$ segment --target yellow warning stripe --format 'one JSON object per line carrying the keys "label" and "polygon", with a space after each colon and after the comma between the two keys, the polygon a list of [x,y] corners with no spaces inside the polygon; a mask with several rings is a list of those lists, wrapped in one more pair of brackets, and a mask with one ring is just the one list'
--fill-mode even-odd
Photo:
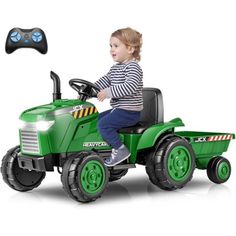
{"label": "yellow warning stripe", "polygon": [[84,114],[84,116],[87,116],[88,112],[90,108],[86,108]]}
{"label": "yellow warning stripe", "polygon": [[75,119],[77,119],[78,113],[78,111],[75,111],[73,115]]}
{"label": "yellow warning stripe", "polygon": [[93,114],[94,108],[96,107],[90,107],[90,110],[89,115]]}
{"label": "yellow warning stripe", "polygon": [[79,114],[79,118],[83,117],[83,113],[84,109],[83,109],[81,110],[80,110]]}
{"label": "yellow warning stripe", "polygon": [[81,110],[78,110],[72,113],[73,117],[76,119],[81,118],[86,116],[91,115],[98,112],[96,108],[97,107],[91,106],[93,107],[88,107]]}

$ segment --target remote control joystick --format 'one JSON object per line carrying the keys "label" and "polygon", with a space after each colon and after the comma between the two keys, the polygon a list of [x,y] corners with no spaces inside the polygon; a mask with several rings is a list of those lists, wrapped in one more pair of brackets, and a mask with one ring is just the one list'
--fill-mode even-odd
{"label": "remote control joystick", "polygon": [[15,31],[11,33],[10,38],[13,43],[16,43],[20,41],[21,37],[21,35],[16,31]]}
{"label": "remote control joystick", "polygon": [[39,32],[34,32],[32,35],[32,39],[35,43],[39,43],[43,38],[42,34]]}
{"label": "remote control joystick", "polygon": [[35,49],[41,53],[46,55],[48,49],[46,37],[44,32],[40,28],[26,29],[17,28],[13,28],[8,34],[6,41],[6,46],[5,48],[7,53],[9,54],[15,51],[16,49],[21,48],[31,48]]}

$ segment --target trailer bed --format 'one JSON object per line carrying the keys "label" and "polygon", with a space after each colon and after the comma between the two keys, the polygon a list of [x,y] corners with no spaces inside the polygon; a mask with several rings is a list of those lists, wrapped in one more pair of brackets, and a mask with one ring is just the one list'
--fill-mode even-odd
{"label": "trailer bed", "polygon": [[206,169],[209,162],[213,157],[222,155],[222,153],[227,151],[230,141],[230,140],[235,139],[235,135],[231,133],[225,133],[207,132],[185,131],[178,131],[180,132],[175,132],[176,135],[185,138],[189,142],[193,149],[196,157],[196,164],[197,168],[202,169]]}

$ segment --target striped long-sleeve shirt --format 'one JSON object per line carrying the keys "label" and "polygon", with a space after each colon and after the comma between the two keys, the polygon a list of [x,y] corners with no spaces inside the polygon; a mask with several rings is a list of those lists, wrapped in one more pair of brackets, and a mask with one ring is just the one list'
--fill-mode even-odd
{"label": "striped long-sleeve shirt", "polygon": [[120,63],[113,65],[108,73],[97,81],[95,83],[100,89],[104,89],[106,94],[106,98],[111,98],[110,103],[113,108],[119,108],[127,110],[137,111],[141,111],[143,108],[143,98],[142,93],[143,83],[142,78],[143,80],[143,73],[141,68],[136,61],[130,61],[124,64]]}

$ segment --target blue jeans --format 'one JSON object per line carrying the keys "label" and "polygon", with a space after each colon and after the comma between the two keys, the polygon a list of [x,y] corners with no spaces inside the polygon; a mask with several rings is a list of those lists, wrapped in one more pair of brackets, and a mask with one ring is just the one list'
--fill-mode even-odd
{"label": "blue jeans", "polygon": [[101,135],[105,141],[115,149],[118,149],[122,144],[122,143],[119,137],[118,130],[122,128],[132,126],[139,122],[141,112],[139,111],[130,111],[122,109],[116,108],[115,109],[111,109],[106,111],[99,114],[98,121],[98,129]]}

